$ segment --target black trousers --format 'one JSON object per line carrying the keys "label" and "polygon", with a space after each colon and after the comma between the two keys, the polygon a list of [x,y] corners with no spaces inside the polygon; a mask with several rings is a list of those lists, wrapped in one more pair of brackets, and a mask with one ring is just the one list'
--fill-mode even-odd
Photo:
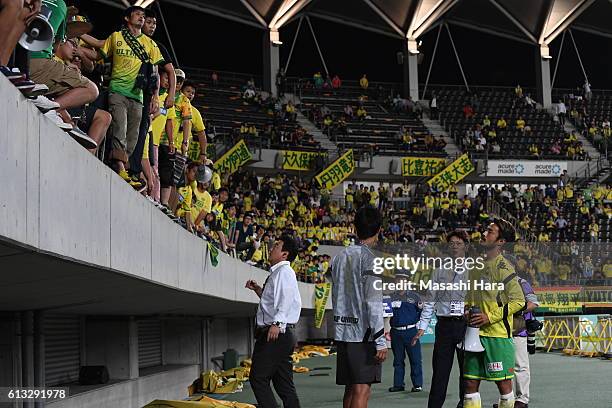
{"label": "black trousers", "polygon": [[456,346],[463,341],[466,329],[466,324],[465,320],[448,319],[449,318],[439,317],[435,330],[435,341],[432,361],[433,371],[431,389],[429,395],[428,408],[442,408],[446,398],[448,385],[455,355],[456,352],[460,370],[459,385],[460,404],[462,402],[464,391],[463,368],[464,360],[463,351]]}
{"label": "black trousers", "polygon": [[249,378],[259,408],[277,408],[277,403],[270,385],[271,380],[275,390],[282,400],[284,408],[299,408],[300,406],[293,380],[293,368],[291,356],[296,342],[292,329],[287,328],[285,333],[281,333],[276,341],[267,342],[267,330],[258,331],[252,359],[252,366]]}

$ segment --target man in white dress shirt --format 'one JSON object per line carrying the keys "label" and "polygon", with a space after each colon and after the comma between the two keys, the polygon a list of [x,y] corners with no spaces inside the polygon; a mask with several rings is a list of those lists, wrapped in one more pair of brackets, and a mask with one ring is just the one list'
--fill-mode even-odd
{"label": "man in white dress shirt", "polygon": [[299,318],[301,310],[301,300],[295,272],[290,265],[297,255],[298,249],[295,240],[286,234],[276,240],[270,251],[269,260],[271,265],[270,274],[262,288],[253,280],[247,281],[246,288],[253,290],[261,299],[257,310],[256,321],[257,327],[255,333],[256,341],[252,358],[252,367],[249,380],[260,408],[277,408],[277,403],[269,382],[273,382],[275,390],[282,400],[284,408],[299,408],[300,404],[293,381],[292,355],[296,342],[293,329]]}
{"label": "man in white dress shirt", "polygon": [[[437,317],[437,323],[435,329],[435,341],[432,360],[433,374],[428,403],[428,408],[441,408],[445,401],[455,353],[457,354],[460,375],[459,382],[459,401],[457,408],[463,407],[464,384],[463,379],[463,351],[456,346],[464,340],[467,323],[464,318],[465,290],[433,291],[429,290],[425,297],[426,299],[417,327],[418,331],[412,343],[414,343],[425,334],[434,313]],[[466,251],[469,240],[466,231],[456,230],[448,234],[447,239],[450,256],[456,259],[466,257]],[[450,270],[442,268],[434,271],[432,278],[433,282],[446,284],[451,283],[455,284],[468,281],[467,271],[460,269]]]}

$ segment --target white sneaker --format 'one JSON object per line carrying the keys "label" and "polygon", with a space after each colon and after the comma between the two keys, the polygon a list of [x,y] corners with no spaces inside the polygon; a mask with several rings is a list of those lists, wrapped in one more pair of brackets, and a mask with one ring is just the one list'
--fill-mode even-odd
{"label": "white sneaker", "polygon": [[37,108],[45,113],[51,110],[55,110],[59,108],[60,106],[57,102],[53,101],[48,98],[44,96],[41,95],[37,97],[29,100],[37,107]]}
{"label": "white sneaker", "polygon": [[98,147],[97,143],[84,132],[77,127],[75,127],[68,132],[77,142],[87,149],[94,149]]}
{"label": "white sneaker", "polygon": [[37,84],[39,83],[35,84],[33,88],[24,92],[24,94],[27,94],[27,97],[35,97],[41,95],[43,95],[49,92],[49,89],[47,85],[43,84]]}
{"label": "white sneaker", "polygon": [[73,129],[73,125],[69,123],[64,122],[58,113],[54,110],[51,110],[47,112],[43,115],[48,118],[60,128],[63,130],[68,131]]}

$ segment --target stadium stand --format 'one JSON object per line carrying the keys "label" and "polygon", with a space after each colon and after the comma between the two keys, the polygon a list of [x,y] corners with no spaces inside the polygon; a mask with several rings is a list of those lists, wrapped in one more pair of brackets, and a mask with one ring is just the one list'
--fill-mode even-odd
{"label": "stadium stand", "polygon": [[446,155],[444,148],[445,144],[431,135],[420,119],[421,112],[419,107],[411,101],[406,100],[398,101],[388,83],[374,83],[366,90],[351,81],[345,81],[340,88],[326,87],[317,87],[307,80],[300,80],[299,92],[301,104],[300,108],[310,120],[314,122],[328,137],[340,146],[351,146],[359,157],[362,152],[374,155],[395,155],[416,152],[424,156],[442,157]]}
{"label": "stadium stand", "polygon": [[610,125],[610,117],[612,117],[612,95],[605,92],[600,92],[596,91],[592,92],[589,99],[585,97],[584,93],[580,88],[574,91],[566,90],[558,90],[555,95],[559,101],[558,105],[563,101],[568,118],[571,122],[578,130],[588,140],[603,154],[607,156],[609,149],[609,140],[612,133]]}
{"label": "stadium stand", "polygon": [[[200,109],[204,114],[209,137],[213,134],[223,145],[232,145],[241,138],[245,138],[248,143],[259,148],[283,148],[288,146],[306,150],[318,150],[318,144],[296,123],[294,115],[287,111],[287,102],[283,103],[277,98],[271,97],[256,86],[256,82],[253,76],[246,74],[200,70],[190,70],[191,77],[196,84],[199,91],[192,104]],[[251,88],[254,93],[253,98],[247,98]]]}
{"label": "stadium stand", "polygon": [[472,94],[460,89],[442,89],[437,90],[441,122],[463,149],[479,156],[486,154],[491,158],[499,158],[508,157],[524,159],[557,159],[565,156],[571,160],[583,160],[588,158],[581,143],[573,135],[566,135],[561,125],[546,111],[538,108],[530,96],[521,89],[520,96],[516,89],[475,89]]}

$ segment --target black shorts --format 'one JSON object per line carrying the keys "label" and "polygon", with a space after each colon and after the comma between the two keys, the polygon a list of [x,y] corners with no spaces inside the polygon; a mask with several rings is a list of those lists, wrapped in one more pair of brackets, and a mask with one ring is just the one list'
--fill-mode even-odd
{"label": "black shorts", "polygon": [[168,188],[173,186],[174,160],[175,155],[169,153],[169,147],[166,145],[159,145],[158,152],[158,169],[160,180],[160,184],[161,188]]}
{"label": "black shorts", "polygon": [[363,342],[359,343],[345,342],[337,342],[337,362],[336,383],[340,385],[365,384],[380,383],[382,375],[382,364],[376,360],[376,347],[374,342]]}
{"label": "black shorts", "polygon": [[86,133],[88,133],[93,122],[94,117],[96,113],[99,109],[93,102],[85,107],[75,108],[69,109],[68,112],[72,118],[79,117],[77,124],[80,129]]}

